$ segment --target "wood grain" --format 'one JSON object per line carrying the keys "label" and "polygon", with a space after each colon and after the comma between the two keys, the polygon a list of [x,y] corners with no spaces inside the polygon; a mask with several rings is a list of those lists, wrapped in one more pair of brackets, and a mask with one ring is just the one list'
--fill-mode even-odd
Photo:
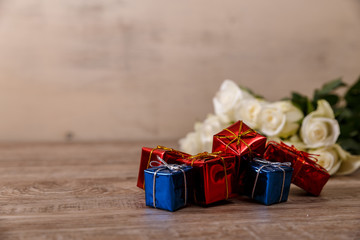
{"label": "wood grain", "polygon": [[[191,206],[173,213],[145,207],[143,191],[135,187],[140,154],[141,145],[154,146],[155,142],[139,143],[108,142],[110,143],[43,144],[0,144],[0,239],[157,239],[161,238],[224,239],[360,239],[360,176],[359,171],[351,176],[331,178],[320,197],[308,196],[300,189],[292,185],[288,202],[269,206],[254,203],[245,197],[239,197],[205,208],[197,206]],[[165,142],[169,146],[174,146],[175,142]]]}

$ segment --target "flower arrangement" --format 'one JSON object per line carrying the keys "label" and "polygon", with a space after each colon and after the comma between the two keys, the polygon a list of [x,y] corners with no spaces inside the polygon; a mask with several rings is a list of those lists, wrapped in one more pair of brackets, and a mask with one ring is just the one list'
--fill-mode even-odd
{"label": "flower arrangement", "polygon": [[332,175],[345,175],[353,173],[360,167],[360,77],[355,84],[349,87],[343,96],[336,94],[335,90],[346,85],[339,78],[326,84],[320,89],[315,90],[312,100],[299,93],[293,92],[291,97],[275,102],[268,102],[262,97],[255,94],[250,90],[239,86],[231,80],[225,80],[213,99],[214,113],[208,115],[204,121],[195,123],[194,131],[189,133],[179,141],[181,150],[193,154],[205,151],[211,152],[213,135],[238,120],[243,120],[247,125],[263,134],[269,140],[282,141],[299,149],[317,155],[318,163],[322,166]]}

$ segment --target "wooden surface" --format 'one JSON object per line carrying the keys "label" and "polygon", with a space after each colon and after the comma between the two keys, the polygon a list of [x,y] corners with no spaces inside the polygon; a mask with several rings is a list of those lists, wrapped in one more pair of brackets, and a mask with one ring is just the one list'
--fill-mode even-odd
{"label": "wooden surface", "polygon": [[[238,197],[212,207],[191,206],[173,213],[146,207],[144,203],[144,192],[136,187],[135,188],[141,145],[154,146],[155,142],[114,143],[60,144],[0,144],[0,239],[153,239],[170,239],[174,238],[213,239],[290,239],[360,239],[360,171],[351,176],[331,178],[320,197],[307,196],[301,189],[292,186],[288,202],[269,206],[254,203],[245,197]],[[169,146],[173,146],[174,142],[164,142]]]}
{"label": "wooden surface", "polygon": [[175,1],[163,0],[0,0],[0,141],[64,141],[70,136],[78,141],[141,139],[173,139],[182,137],[192,129],[195,120],[203,120],[212,110],[212,98],[224,79],[231,79],[272,101],[288,97],[295,90],[308,95],[324,83],[340,76],[349,84],[354,83],[359,75],[360,51],[360,0],[318,0],[314,1],[264,0],[224,0],[220,1],[198,0]]}

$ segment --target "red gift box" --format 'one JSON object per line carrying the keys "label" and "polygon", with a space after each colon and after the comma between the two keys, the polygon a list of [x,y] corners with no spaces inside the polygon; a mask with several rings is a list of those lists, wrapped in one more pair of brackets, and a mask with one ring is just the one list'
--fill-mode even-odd
{"label": "red gift box", "polygon": [[214,135],[213,140],[213,147],[212,151],[214,152],[221,151],[230,154],[234,154],[240,156],[247,154],[251,154],[255,153],[260,156],[264,153],[266,144],[266,138],[249,127],[244,123],[242,121],[238,121],[229,127]]}
{"label": "red gift box", "polygon": [[144,189],[144,170],[148,169],[150,166],[150,162],[153,161],[158,161],[157,156],[161,157],[165,162],[172,164],[174,164],[176,159],[188,157],[192,155],[162,146],[156,146],[158,147],[154,148],[143,147],[140,161],[140,165],[139,169],[137,185],[140,188]]}
{"label": "red gift box", "polygon": [[230,198],[236,195],[237,191],[237,178],[236,174],[237,164],[236,156],[232,155],[227,155],[221,152],[211,153],[204,152],[184,159],[178,159],[176,163],[182,163],[193,167],[193,184],[194,194],[193,198],[196,203],[205,205]]}
{"label": "red gift box", "polygon": [[306,152],[301,151],[297,150],[294,146],[289,146],[282,142],[280,143],[274,142],[272,141],[268,143],[266,150],[264,154],[264,158],[270,161],[285,162],[291,162],[292,166],[294,170],[292,177],[292,183],[303,189],[309,193],[316,196],[320,195],[321,192],[324,186],[330,177],[330,174],[322,167],[316,163],[317,159],[313,155]]}

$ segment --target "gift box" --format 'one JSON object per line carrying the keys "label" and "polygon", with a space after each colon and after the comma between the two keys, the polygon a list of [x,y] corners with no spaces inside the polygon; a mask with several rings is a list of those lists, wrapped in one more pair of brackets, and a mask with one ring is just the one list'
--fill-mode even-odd
{"label": "gift box", "polygon": [[171,148],[169,148],[162,146],[156,146],[158,147],[154,148],[143,147],[142,150],[139,170],[137,184],[138,187],[144,189],[144,170],[149,168],[150,166],[150,162],[153,161],[157,161],[157,156],[158,156],[166,162],[171,164],[175,163],[175,160],[179,158],[184,158],[190,156],[189,154],[178,151]]}
{"label": "gift box", "polygon": [[177,162],[186,164],[193,167],[193,187],[194,191],[193,196],[195,203],[202,205],[206,205],[230,198],[237,194],[237,177],[236,173],[237,169],[237,158],[233,155],[227,155],[220,152],[214,153],[209,153],[205,152],[186,158],[177,160]]}
{"label": "gift box", "polygon": [[272,141],[268,143],[266,150],[264,154],[264,158],[270,161],[283,162],[290,162],[294,170],[292,178],[292,183],[303,189],[309,193],[316,196],[320,195],[321,192],[324,186],[330,177],[329,173],[322,167],[316,163],[317,160],[314,155],[301,151],[297,150],[294,146],[289,146],[282,142],[279,143]]}
{"label": "gift box", "polygon": [[255,153],[262,156],[265,150],[266,138],[249,127],[244,123],[242,121],[238,121],[229,127],[225,129],[213,136],[213,147],[212,151],[215,152],[220,151],[224,152],[228,154],[233,154],[239,156],[247,154],[253,154]]}
{"label": "gift box", "polygon": [[253,159],[253,156],[251,156],[247,154],[248,155],[243,155],[240,157],[239,167],[237,170],[238,194],[240,195],[244,195],[245,193],[245,182],[246,172],[252,159]]}
{"label": "gift box", "polygon": [[270,205],[276,203],[287,201],[289,193],[291,183],[291,179],[293,168],[290,167],[291,163],[270,162],[259,158],[255,158],[250,162],[246,171],[244,182],[245,182],[245,194],[256,201],[262,203],[266,205]]}
{"label": "gift box", "polygon": [[165,164],[160,166],[151,168],[144,170],[145,192],[145,197],[146,205],[152,207],[166,210],[170,211],[174,211],[187,205],[189,201],[190,193],[192,192],[191,185],[192,181],[191,177],[191,173],[192,167],[184,165],[167,164],[164,162]]}

